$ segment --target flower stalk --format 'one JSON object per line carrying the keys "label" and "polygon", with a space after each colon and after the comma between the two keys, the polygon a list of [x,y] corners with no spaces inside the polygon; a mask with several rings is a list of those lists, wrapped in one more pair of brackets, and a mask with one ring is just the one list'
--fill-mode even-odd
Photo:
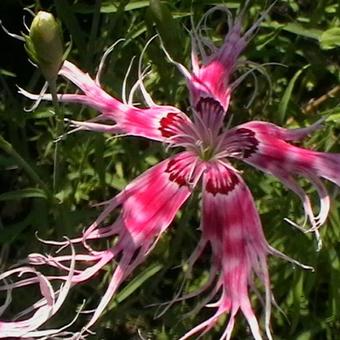
{"label": "flower stalk", "polygon": [[29,176],[36,184],[40,186],[40,188],[44,190],[47,196],[49,196],[49,190],[46,184],[43,182],[38,174],[31,166],[13,147],[10,143],[1,136],[0,137],[0,148],[8,154],[15,160],[19,167],[21,167]]}
{"label": "flower stalk", "polygon": [[[37,64],[43,75],[48,83],[56,116],[56,121],[55,138],[64,134],[64,117],[63,112],[58,102],[56,81],[58,76],[58,73],[64,60],[64,47],[60,23],[56,20],[52,14],[41,10],[34,18],[30,27],[29,34],[24,36],[25,40],[25,48],[31,60]],[[58,144],[56,142],[54,154],[54,163],[53,186],[54,191],[56,191],[59,185],[60,171],[60,161],[61,159],[58,150]]]}

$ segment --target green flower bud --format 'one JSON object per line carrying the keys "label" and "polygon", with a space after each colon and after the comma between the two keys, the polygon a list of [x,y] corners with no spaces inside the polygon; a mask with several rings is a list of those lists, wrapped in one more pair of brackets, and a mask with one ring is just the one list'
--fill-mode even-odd
{"label": "green flower bud", "polygon": [[61,28],[59,22],[55,19],[53,15],[47,12],[39,11],[32,22],[28,36],[25,36],[25,47],[31,59],[36,63],[37,63],[44,76],[48,81],[56,78],[63,61],[63,56],[64,52]]}

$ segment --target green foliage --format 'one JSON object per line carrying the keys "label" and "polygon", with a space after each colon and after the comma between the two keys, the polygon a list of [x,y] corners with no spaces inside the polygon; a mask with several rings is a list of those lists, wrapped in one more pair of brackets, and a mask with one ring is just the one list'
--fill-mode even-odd
{"label": "green foliage", "polygon": [[[137,175],[166,156],[163,145],[135,138],[122,138],[80,131],[54,142],[60,133],[54,108],[45,102],[32,112],[23,111],[32,104],[17,94],[16,84],[26,89],[38,92],[43,82],[39,72],[28,63],[23,47],[3,34],[3,38],[9,46],[3,53],[0,68],[0,132],[0,172],[1,202],[0,243],[3,248],[2,268],[7,268],[31,252],[41,251],[42,246],[36,241],[35,230],[41,238],[56,239],[75,236],[96,217],[100,208],[90,207],[95,203],[111,198]],[[270,78],[270,84],[259,71],[255,80],[249,76],[234,92],[230,109],[236,123],[256,119],[269,121],[287,127],[303,127],[323,117],[327,118],[324,128],[304,142],[304,146],[324,151],[339,152],[340,111],[339,90],[339,22],[340,6],[337,0],[308,1],[302,0],[283,0],[277,2],[244,53],[244,57],[259,64],[278,63],[285,65],[270,65],[261,67]],[[275,339],[336,339],[340,331],[340,209],[339,192],[329,185],[333,200],[331,214],[321,233],[324,243],[320,252],[316,252],[316,244],[310,234],[304,235],[283,221],[287,217],[302,224],[303,213],[300,201],[273,178],[237,163],[255,196],[267,238],[270,244],[294,258],[315,268],[315,272],[304,271],[276,258],[270,259],[270,271],[274,296],[279,308],[273,308],[272,326]],[[148,39],[158,32],[167,50],[174,59],[190,66],[190,37],[186,30],[191,28],[191,18],[196,23],[207,9],[224,1],[157,1],[99,0],[92,2],[81,0],[57,0],[49,2],[31,0],[24,3],[33,11],[44,10],[54,12],[63,26],[64,39],[74,42],[68,58],[93,76],[98,67],[103,51],[120,38],[126,39],[113,52],[107,62],[101,82],[107,91],[117,97],[121,97],[121,89],[131,58],[140,54]],[[138,329],[145,338],[162,340],[175,339],[212,313],[210,309],[202,309],[200,313],[189,313],[200,300],[177,302],[160,318],[154,319],[163,302],[171,300],[181,285],[187,293],[204,284],[209,269],[208,256],[201,261],[190,281],[185,277],[186,262],[199,238],[198,196],[189,202],[146,261],[125,284],[98,323],[95,339],[138,339]],[[160,46],[160,40],[154,39],[146,53],[142,64],[152,64],[151,74],[146,80],[146,87],[155,101],[175,105],[185,111],[189,105],[185,82],[173,65],[169,64]],[[102,278],[88,283],[71,296],[63,314],[68,321],[77,305],[86,297],[88,310],[96,305],[109,280],[112,269],[108,266]],[[21,2],[7,0],[0,3],[0,16],[4,25],[16,32],[23,31]],[[218,13],[208,19],[209,34],[217,43],[222,41],[226,27],[226,17]],[[75,105],[64,105],[63,116],[77,120],[84,120],[96,116],[92,110]],[[251,1],[245,16],[245,25],[250,25],[267,5],[267,1]],[[246,323],[240,316],[234,334],[235,339],[250,339]],[[126,83],[129,89],[137,79],[136,62]],[[203,339],[215,339],[223,328],[224,319],[219,326]],[[240,5],[241,1],[225,1],[234,12]],[[69,91],[71,86],[59,81],[58,92]],[[262,307],[258,299],[254,299],[256,314],[261,315]],[[24,296],[18,305],[28,305],[30,296]],[[56,167],[59,173],[59,185],[54,185]],[[248,106],[255,90],[255,100]],[[55,318],[56,324],[64,323]]]}
{"label": "green foliage", "polygon": [[320,44],[321,48],[326,50],[331,49],[333,49],[340,46],[340,28],[338,27],[334,27],[336,28],[331,28],[323,32],[320,37]]}

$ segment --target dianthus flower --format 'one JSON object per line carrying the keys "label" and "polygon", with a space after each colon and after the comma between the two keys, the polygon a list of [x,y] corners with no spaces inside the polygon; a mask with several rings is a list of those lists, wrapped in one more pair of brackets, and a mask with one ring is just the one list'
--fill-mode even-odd
{"label": "dianthus flower", "polygon": [[[105,293],[83,331],[93,326],[100,316],[121,284],[146,257],[173,220],[177,212],[196,188],[200,187],[202,200],[201,223],[201,240],[188,262],[191,269],[206,247],[211,247],[212,258],[209,280],[200,290],[183,297],[187,298],[209,291],[205,303],[217,309],[211,317],[186,333],[182,339],[209,331],[216,323],[222,314],[229,313],[229,320],[220,339],[230,339],[234,326],[236,313],[242,311],[256,340],[262,339],[260,328],[252,308],[248,291],[256,277],[263,284],[265,295],[265,331],[267,338],[272,339],[270,327],[271,293],[267,262],[267,255],[274,254],[299,264],[273,248],[266,241],[251,192],[239,173],[231,164],[232,159],[240,160],[276,177],[301,198],[306,216],[312,225],[309,231],[318,232],[318,228],[325,222],[329,209],[329,197],[320,177],[340,185],[340,154],[332,154],[309,150],[290,144],[302,139],[320,127],[319,122],[309,127],[289,130],[267,122],[253,121],[228,129],[226,125],[230,117],[228,110],[232,88],[231,75],[237,67],[238,58],[253,35],[264,15],[249,29],[243,33],[241,27],[242,12],[234,21],[228,10],[222,8],[228,15],[229,30],[221,46],[217,47],[201,34],[200,25],[192,30],[192,71],[187,70],[183,65],[174,62],[186,79],[189,91],[192,111],[191,117],[174,107],[155,104],[144,88],[142,71],[136,86],[142,90],[148,108],[141,108],[134,106],[131,99],[122,101],[113,97],[103,90],[98,81],[93,79],[69,61],[64,62],[58,74],[72,82],[81,90],[81,94],[59,94],[59,102],[84,104],[101,112],[96,118],[85,122],[71,121],[77,130],[87,130],[142,137],[160,142],[170,147],[183,150],[154,166],[134,180],[116,196],[105,204],[105,208],[93,224],[89,226],[79,238],[68,241],[73,245],[83,245],[84,252],[80,254],[52,256],[37,254],[30,254],[27,261],[33,266],[48,265],[59,269],[63,274],[49,277],[40,276],[6,284],[1,289],[11,289],[35,283],[40,283],[44,298],[33,305],[29,312],[37,310],[36,314],[24,321],[0,322],[0,337],[37,337],[41,334],[38,329],[55,311],[57,302],[52,301],[49,280],[59,280],[67,282],[56,294],[59,300],[67,284],[73,287],[90,279],[106,265],[115,261],[116,265],[113,275]],[[295,178],[302,175],[314,186],[320,197],[320,213],[315,216],[308,196]],[[107,249],[94,251],[90,246],[90,240],[112,238],[116,241]],[[24,95],[34,100],[42,99],[51,100],[51,95],[47,94],[40,96],[21,90]],[[114,222],[107,223],[108,218],[120,206],[120,213]],[[6,278],[11,274],[25,269],[19,269],[2,274],[0,278]]]}

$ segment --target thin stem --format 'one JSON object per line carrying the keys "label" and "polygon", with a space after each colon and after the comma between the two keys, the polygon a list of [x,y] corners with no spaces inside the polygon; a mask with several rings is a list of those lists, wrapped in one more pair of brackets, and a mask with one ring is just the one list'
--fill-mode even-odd
{"label": "thin stem", "polygon": [[94,8],[94,12],[93,17],[90,34],[87,50],[88,51],[87,56],[85,63],[85,64],[88,67],[86,68],[90,67],[91,61],[91,54],[93,57],[93,52],[95,48],[96,36],[98,31],[100,16],[101,0],[96,0]]}
{"label": "thin stem", "polygon": [[19,166],[30,176],[32,180],[38,184],[47,194],[49,197],[49,190],[46,184],[42,181],[40,177],[24,158],[22,158],[8,141],[6,141],[0,134],[0,148],[3,150],[12,157],[14,158],[18,166]]}
{"label": "thin stem", "polygon": [[313,99],[302,109],[303,113],[310,113],[317,110],[319,106],[325,102],[328,99],[335,97],[338,92],[340,92],[340,85],[337,85],[325,94],[320,97],[316,99]]}
{"label": "thin stem", "polygon": [[[63,112],[60,107],[58,100],[58,98],[56,86],[56,79],[49,79],[48,82],[52,98],[52,101],[54,108],[56,116],[56,134],[55,138],[59,137],[59,136],[63,135],[64,131],[64,116]],[[54,160],[54,164],[53,183],[53,187],[54,193],[57,189],[59,184],[60,172],[60,166],[59,162],[60,160],[58,149],[59,143],[55,143]]]}

